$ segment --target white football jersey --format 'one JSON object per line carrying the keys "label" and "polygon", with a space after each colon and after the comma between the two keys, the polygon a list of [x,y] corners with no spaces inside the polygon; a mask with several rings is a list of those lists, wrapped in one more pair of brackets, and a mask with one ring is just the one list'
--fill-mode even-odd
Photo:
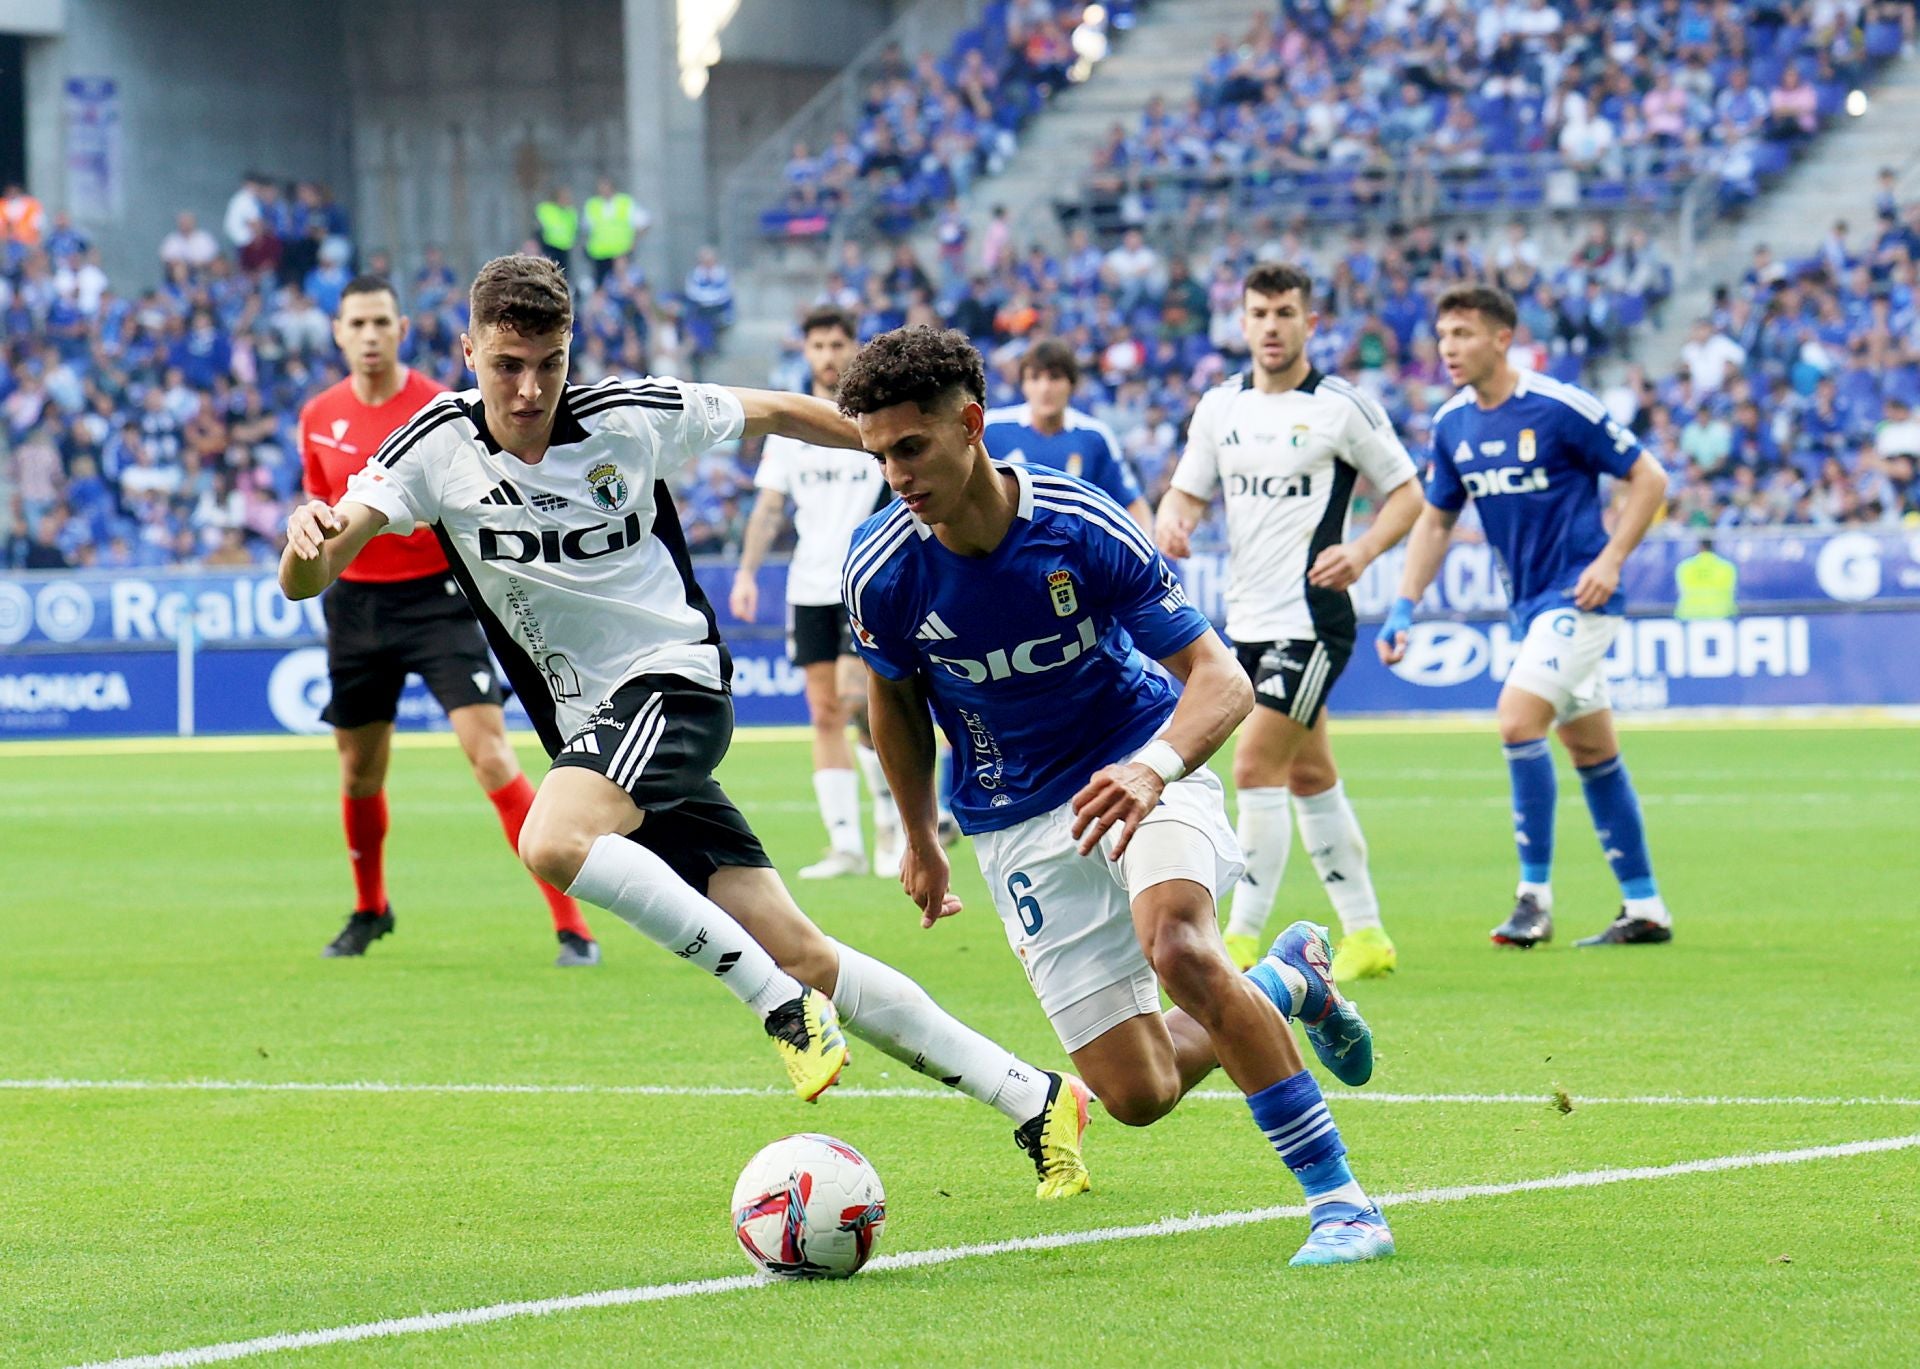
{"label": "white football jersey", "polygon": [[630,381],[610,378],[593,386],[568,386],[562,395],[548,452],[533,465],[501,449],[488,432],[478,389],[440,395],[391,436],[350,483],[343,502],[359,502],[387,516],[383,533],[403,535],[422,525],[434,528],[456,578],[551,755],[624,680],[645,673],[670,673],[712,689],[726,688],[732,668],[710,605],[698,586],[665,477],[713,446],[742,434],[745,414],[737,398],[722,388],[659,378]]}
{"label": "white football jersey", "polygon": [[1382,496],[1416,476],[1415,466],[1377,402],[1349,382],[1314,371],[1294,390],[1269,395],[1253,388],[1250,376],[1236,376],[1202,396],[1191,422],[1187,446],[1172,477],[1172,487],[1205,501],[1223,490],[1229,542],[1226,633],[1237,642],[1329,639],[1350,641],[1356,630],[1348,594],[1309,586],[1306,574],[1323,548],[1345,541],[1352,488],[1362,473]]}
{"label": "white football jersey", "polygon": [[865,451],[820,446],[773,434],[766,438],[754,484],[789,496],[795,507],[796,544],[788,569],[786,596],[788,604],[806,606],[839,605],[841,576],[853,531],[892,497],[877,461]]}

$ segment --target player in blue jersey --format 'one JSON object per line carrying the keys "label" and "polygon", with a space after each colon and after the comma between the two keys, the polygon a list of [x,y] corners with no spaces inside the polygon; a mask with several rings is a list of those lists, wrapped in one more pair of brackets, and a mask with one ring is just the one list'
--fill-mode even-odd
{"label": "player in blue jersey", "polygon": [[[956,752],[952,812],[970,835],[1014,950],[1065,1048],[1110,1115],[1131,1126],[1154,1122],[1218,1064],[1247,1096],[1256,1122],[1306,1189],[1313,1229],[1295,1264],[1343,1263],[1392,1253],[1391,1233],[1348,1169],[1343,1142],[1284,1020],[1302,1019],[1323,1061],[1349,1083],[1371,1074],[1371,1036],[1333,986],[1325,932],[1302,922],[1282,933],[1271,955],[1244,978],[1229,959],[1216,922],[1215,899],[1237,879],[1242,865],[1219,781],[1204,764],[1252,708],[1252,688],[1231,653],[1187,599],[1174,572],[1119,506],[1083,481],[1032,467],[994,462],[983,445],[985,368],[963,334],[914,327],[880,335],[854,358],[837,396],[899,499],[856,531],[842,581],[857,646],[868,665],[870,725],[901,814],[906,843],[901,882],[929,927],[961,910],[935,828],[933,716]],[[1143,653],[1159,660],[1184,691],[1147,669]],[[1162,984],[1178,1009],[1163,1018],[1158,1003]]]}
{"label": "player in blue jersey", "polygon": [[[1604,661],[1622,621],[1621,567],[1662,506],[1668,481],[1656,460],[1587,391],[1511,365],[1507,351],[1517,319],[1513,301],[1496,287],[1468,285],[1443,293],[1436,310],[1440,354],[1452,380],[1463,387],[1435,416],[1426,508],[1412,531],[1399,596],[1379,634],[1379,653],[1391,665],[1407,651],[1414,606],[1442,565],[1455,519],[1470,497],[1499,560],[1521,645],[1499,696],[1498,721],[1511,778],[1520,878],[1512,915],[1490,934],[1495,943],[1526,948],[1550,939],[1556,780],[1547,735],[1556,732],[1578,772],[1597,834],[1622,891],[1623,904],[1612,924],[1580,946],[1663,943],[1672,940],[1671,919],[1654,880],[1639,803],[1620,754],[1606,686]],[[1599,477],[1604,473],[1624,484],[1611,536],[1603,524]]]}
{"label": "player in blue jersey", "polygon": [[1055,338],[1036,341],[1021,358],[1021,386],[1024,404],[990,410],[985,417],[984,446],[994,460],[1051,468],[1093,484],[1122,506],[1143,530],[1151,530],[1151,511],[1110,427],[1069,405],[1079,378],[1079,365],[1071,346]]}

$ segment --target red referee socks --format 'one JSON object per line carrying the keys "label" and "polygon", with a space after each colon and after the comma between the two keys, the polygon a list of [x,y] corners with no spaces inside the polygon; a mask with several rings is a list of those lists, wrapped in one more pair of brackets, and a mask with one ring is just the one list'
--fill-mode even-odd
{"label": "red referee socks", "polygon": [[342,797],[343,819],[356,896],[355,911],[382,913],[387,905],[383,872],[383,847],[388,828],[388,809],[385,793],[381,791],[364,798]]}
{"label": "red referee socks", "polygon": [[[506,785],[488,795],[496,810],[510,847],[517,853],[521,830],[535,795],[534,788],[523,772]],[[577,902],[567,895],[536,879],[536,883],[548,904],[555,932],[570,932],[591,940],[590,929],[582,917]]]}

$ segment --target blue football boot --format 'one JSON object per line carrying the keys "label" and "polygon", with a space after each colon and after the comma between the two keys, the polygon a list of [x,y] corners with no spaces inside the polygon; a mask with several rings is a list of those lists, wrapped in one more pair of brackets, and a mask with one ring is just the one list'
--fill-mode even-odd
{"label": "blue football boot", "polygon": [[1288,1263],[1293,1266],[1344,1264],[1391,1257],[1395,1250],[1392,1234],[1378,1206],[1335,1202],[1321,1205],[1313,1214],[1313,1223],[1308,1239]]}
{"label": "blue football boot", "polygon": [[[1285,1016],[1300,1023],[1321,1064],[1343,1083],[1356,1088],[1367,1083],[1373,1073],[1373,1044],[1371,1031],[1355,1004],[1341,996],[1332,977],[1332,951],[1327,929],[1303,920],[1286,927],[1276,939],[1262,963],[1249,972],[1249,978],[1268,995]],[[1296,1013],[1281,968],[1293,971],[1305,984],[1305,996]]]}

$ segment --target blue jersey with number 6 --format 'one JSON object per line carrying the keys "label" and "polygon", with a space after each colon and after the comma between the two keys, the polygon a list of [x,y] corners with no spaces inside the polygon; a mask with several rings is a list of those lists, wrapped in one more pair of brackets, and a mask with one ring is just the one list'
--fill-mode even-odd
{"label": "blue jersey with number 6", "polygon": [[1002,829],[1065,804],[1102,766],[1124,759],[1150,740],[1172,713],[1176,694],[1165,679],[1147,670],[1144,656],[1167,659],[1212,628],[1189,602],[1175,573],[1117,503],[1085,482],[1029,466],[995,466],[1018,481],[1018,511],[1002,542],[984,558],[955,554],[900,503],[873,517],[856,530],[842,580],[857,650],[872,669],[891,680],[922,674],[936,720],[954,747],[953,814],[968,834]]}
{"label": "blue jersey with number 6", "polygon": [[[1513,395],[1492,410],[1479,407],[1470,389],[1463,389],[1436,412],[1433,428],[1433,448],[1426,479],[1426,498],[1436,507],[1456,513],[1472,497],[1489,544],[1496,552],[1516,626],[1522,630],[1538,613],[1571,603],[1574,585],[1608,541],[1599,489],[1600,473],[1624,477],[1644,452],[1636,436],[1613,420],[1597,398],[1574,386],[1523,369]],[[1601,611],[1624,613],[1625,595],[1617,591]]]}

